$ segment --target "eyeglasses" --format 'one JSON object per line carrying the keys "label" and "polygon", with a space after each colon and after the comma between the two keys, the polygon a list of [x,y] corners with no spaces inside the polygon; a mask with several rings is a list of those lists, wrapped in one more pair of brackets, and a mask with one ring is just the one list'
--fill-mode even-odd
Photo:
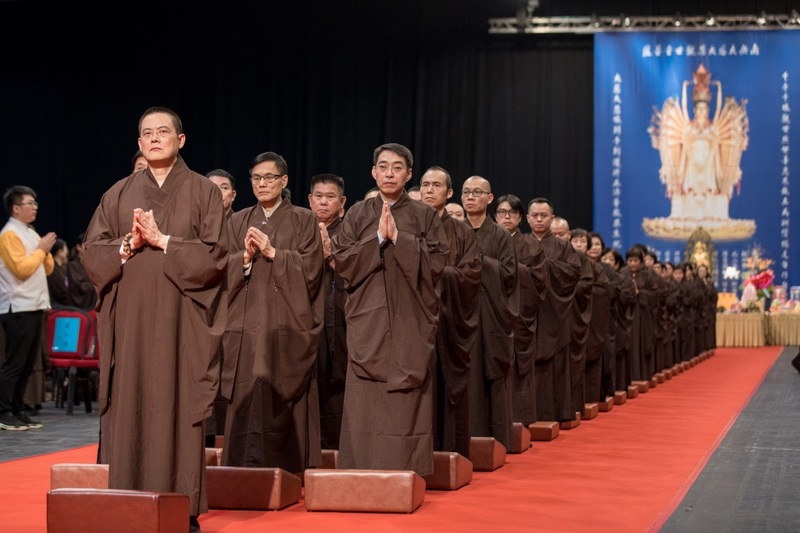
{"label": "eyeglasses", "polygon": [[490,194],[489,192],[481,189],[477,189],[473,190],[463,190],[462,193],[462,197],[466,197],[473,196],[477,198],[478,198],[485,194]]}
{"label": "eyeglasses", "polygon": [[517,215],[519,214],[519,211],[514,209],[509,210],[503,209],[497,209],[496,213],[498,217],[504,217],[508,216]]}
{"label": "eyeglasses", "polygon": [[146,129],[142,131],[139,136],[143,139],[148,140],[152,139],[156,135],[162,139],[168,137],[173,131],[166,127],[162,127],[155,130]]}
{"label": "eyeglasses", "polygon": [[250,179],[253,184],[258,184],[263,181],[267,183],[273,183],[279,179],[283,177],[283,175],[277,175],[269,173],[262,176],[258,175],[252,175]]}
{"label": "eyeglasses", "polygon": [[36,201],[30,201],[29,202],[25,202],[17,204],[14,205],[23,206],[31,206],[36,207],[38,206],[38,202]]}

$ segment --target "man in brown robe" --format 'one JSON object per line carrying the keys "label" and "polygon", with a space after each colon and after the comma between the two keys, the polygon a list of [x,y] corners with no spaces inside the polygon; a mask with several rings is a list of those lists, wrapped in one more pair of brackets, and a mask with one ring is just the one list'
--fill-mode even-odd
{"label": "man in brown robe", "polygon": [[347,363],[345,306],[346,298],[344,282],[336,272],[332,253],[331,240],[341,229],[341,217],[346,201],[343,178],[333,174],[320,174],[312,177],[308,197],[309,205],[317,220],[322,241],[325,263],[321,288],[324,297],[319,300],[324,303],[324,308],[319,315],[324,317],[324,329],[319,339],[316,369],[319,391],[320,409],[321,447],[338,451],[343,407],[345,379]]}
{"label": "man in brown robe", "polygon": [[577,253],[567,241],[557,238],[550,229],[554,216],[552,203],[547,198],[535,198],[529,202],[527,219],[535,238],[541,243],[544,250],[548,273],[548,282],[545,298],[539,311],[536,341],[536,361],[535,371],[537,420],[542,421],[568,421],[576,419],[572,403],[569,358],[570,328],[564,326],[569,324],[571,308],[576,286],[581,274],[581,264]]}
{"label": "man in brown robe", "polygon": [[480,305],[480,334],[471,354],[470,409],[472,436],[493,437],[510,451],[513,426],[511,371],[514,360],[514,329],[518,313],[517,264],[515,249],[510,233],[493,221],[487,214],[487,207],[493,200],[489,181],[479,176],[472,176],[466,180],[462,187],[462,203],[467,214],[467,221],[474,230],[482,262]]}
{"label": "man in brown robe", "polygon": [[438,212],[449,249],[447,261],[438,285],[441,300],[436,345],[436,361],[434,447],[436,451],[455,451],[469,459],[471,433],[469,384],[470,380],[470,354],[478,334],[481,261],[474,233],[466,223],[451,216],[445,208],[447,199],[453,195],[452,180],[448,172],[441,167],[436,166],[428,169],[421,179],[421,189],[422,201]]}
{"label": "man in brown robe", "polygon": [[189,495],[192,518],[207,510],[204,475],[204,422],[209,413],[218,387],[216,356],[225,321],[224,279],[228,261],[228,241],[220,190],[204,177],[189,170],[178,152],[186,140],[179,117],[166,108],[149,108],[139,121],[139,145],[150,165],[113,185],[104,195],[87,229],[83,262],[99,296],[100,391],[99,400],[101,416],[100,459],[109,462],[109,488],[177,492]]}
{"label": "man in brown robe", "polygon": [[515,350],[511,378],[513,420],[527,426],[537,421],[536,414],[536,400],[534,370],[535,347],[535,338],[537,326],[537,314],[545,295],[547,282],[547,273],[543,249],[540,242],[531,236],[523,233],[519,227],[525,211],[522,201],[516,195],[508,194],[497,199],[496,215],[498,224],[510,232],[515,249],[517,264],[518,296],[519,305],[518,314],[513,333]]}
{"label": "man in brown robe", "polygon": [[338,463],[340,468],[413,470],[423,477],[433,472],[433,436],[432,432],[433,392],[431,379],[440,300],[435,290],[447,257],[448,249],[441,237],[443,231],[438,213],[422,202],[411,200],[403,189],[412,176],[413,156],[407,147],[390,142],[374,150],[372,174],[379,188],[379,196],[355,204],[345,215],[340,232],[333,239],[333,257],[337,272],[346,283],[348,295],[346,307],[347,325],[348,365]]}
{"label": "man in brown robe", "polygon": [[296,473],[321,464],[319,428],[319,403],[315,370],[318,342],[324,324],[319,316],[323,260],[322,243],[316,218],[310,210],[292,205],[282,193],[288,182],[287,167],[284,158],[273,152],[264,152],[255,157],[250,166],[251,181],[257,205],[236,212],[230,219],[231,251],[228,273],[229,316],[224,339],[224,360],[221,394],[230,400],[226,422],[223,464],[231,466],[275,467]]}

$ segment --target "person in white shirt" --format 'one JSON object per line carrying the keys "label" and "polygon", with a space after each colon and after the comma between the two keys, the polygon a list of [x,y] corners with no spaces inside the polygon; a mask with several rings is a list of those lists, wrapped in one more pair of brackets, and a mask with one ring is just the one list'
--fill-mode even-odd
{"label": "person in white shirt", "polygon": [[38,211],[37,195],[30,187],[17,185],[8,189],[2,198],[10,218],[0,232],[0,321],[5,331],[6,340],[5,344],[6,358],[0,369],[0,430],[20,431],[42,428],[42,424],[29,418],[24,412],[23,395],[36,358],[40,352],[44,314],[50,307],[47,277],[54,270],[54,260],[50,252],[56,240],[56,235],[52,231],[41,238],[31,225],[35,221]]}

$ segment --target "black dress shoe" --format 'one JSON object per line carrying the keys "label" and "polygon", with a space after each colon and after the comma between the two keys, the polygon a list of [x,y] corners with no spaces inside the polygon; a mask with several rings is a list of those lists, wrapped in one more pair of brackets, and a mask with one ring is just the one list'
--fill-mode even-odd
{"label": "black dress shoe", "polygon": [[189,520],[189,529],[190,533],[201,533],[201,530],[197,517],[191,516]]}

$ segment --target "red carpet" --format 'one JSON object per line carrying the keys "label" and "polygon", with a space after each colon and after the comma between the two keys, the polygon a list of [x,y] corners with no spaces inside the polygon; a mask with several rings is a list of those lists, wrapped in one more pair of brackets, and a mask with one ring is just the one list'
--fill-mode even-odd
{"label": "red carpet", "polygon": [[[346,531],[581,531],[638,532],[658,530],[678,504],[779,355],[782,347],[768,347],[759,349],[718,349],[716,355],[644,394],[569,431],[564,431],[552,442],[535,442],[533,448],[520,455],[509,455],[505,466],[494,472],[475,472],[472,483],[455,492],[427,491],[425,504],[412,515],[395,515],[307,512],[301,502],[279,512],[250,512],[212,511],[199,519],[204,532],[289,531],[296,533],[322,530]],[[17,532],[42,532],[46,530],[46,493],[49,487],[49,465],[68,462],[91,463],[96,456],[96,446],[91,446],[0,464],[0,501],[4,502],[1,530]]]}

